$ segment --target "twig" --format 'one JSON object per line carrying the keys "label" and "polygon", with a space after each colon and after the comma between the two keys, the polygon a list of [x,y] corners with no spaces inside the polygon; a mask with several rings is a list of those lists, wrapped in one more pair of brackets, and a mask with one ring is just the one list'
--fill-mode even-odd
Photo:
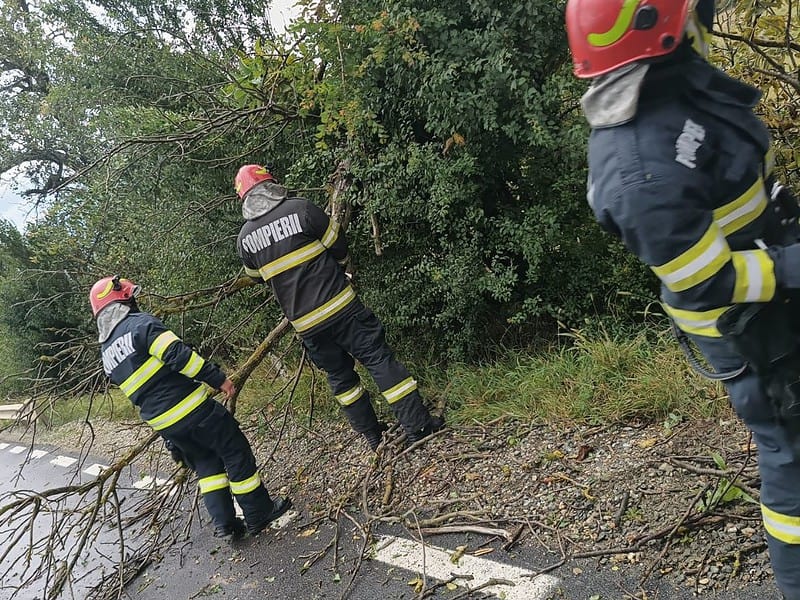
{"label": "twig", "polygon": [[437,535],[452,533],[474,533],[482,535],[502,537],[509,543],[512,539],[512,534],[505,530],[471,525],[454,525],[450,526],[445,526],[434,528],[420,528],[420,534]]}
{"label": "twig", "polygon": [[630,494],[629,490],[625,490],[621,499],[620,504],[615,514],[614,521],[615,528],[619,528],[622,518],[627,510]]}
{"label": "twig", "polygon": [[509,538],[501,547],[504,551],[508,551],[518,540],[524,530],[525,526],[520,524],[511,534]]}
{"label": "twig", "polygon": [[450,600],[458,600],[466,598],[479,591],[490,587],[499,586],[508,586],[515,587],[516,585],[513,581],[497,578],[491,578],[484,583],[474,588],[469,589],[465,592],[451,598]]}
{"label": "twig", "polygon": [[639,580],[639,585],[643,585],[652,573],[654,569],[661,561],[668,551],[671,546],[673,537],[678,528],[688,519],[696,504],[705,494],[711,487],[711,483],[707,483],[693,498],[683,515],[674,525],[670,530],[667,536],[665,545],[658,557],[643,573]]}
{"label": "twig", "polygon": [[421,591],[418,595],[416,600],[424,600],[429,597],[434,595],[436,590],[454,583],[459,580],[463,580],[470,581],[474,579],[474,576],[470,575],[463,575],[453,574],[449,579],[437,583]]}

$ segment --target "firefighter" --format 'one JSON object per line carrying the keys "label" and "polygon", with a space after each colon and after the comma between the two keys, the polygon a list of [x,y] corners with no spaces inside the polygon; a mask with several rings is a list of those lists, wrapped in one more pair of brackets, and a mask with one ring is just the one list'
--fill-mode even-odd
{"label": "firefighter", "polygon": [[576,76],[593,80],[581,103],[592,130],[588,147],[588,201],[601,226],[621,239],[660,279],[663,307],[681,332],[696,345],[714,369],[712,376],[723,379],[733,406],[753,434],[759,453],[762,517],[777,583],[788,600],[800,600],[800,458],[795,391],[787,384],[800,378],[797,330],[784,306],[800,286],[800,248],[797,227],[797,203],[776,180],[768,130],[752,111],[760,98],[759,91],[726,75],[705,61],[715,8],[712,0],[567,0],[566,23]]}
{"label": "firefighter", "polygon": [[[140,417],[162,437],[173,458],[184,463],[196,472],[200,491],[214,526],[215,537],[231,540],[247,534],[256,535],[291,506],[289,498],[271,499],[258,473],[254,455],[236,420],[223,405],[210,397],[211,390],[218,390],[228,399],[235,393],[234,384],[219,367],[203,358],[154,316],[139,310],[136,301],[140,288],[129,280],[116,276],[100,278],[91,288],[90,299],[93,314],[97,322],[104,371],[139,410]],[[244,513],[244,522],[236,517],[232,494]]]}
{"label": "firefighter", "polygon": [[265,167],[253,164],[241,166],[235,178],[235,189],[242,202],[242,214],[246,222],[238,235],[237,247],[247,275],[258,281],[270,282],[274,294],[284,313],[300,337],[313,363],[326,373],[332,392],[353,429],[363,435],[373,452],[379,445],[386,426],[377,419],[368,391],[363,387],[355,369],[355,359],[362,363],[368,371],[403,428],[410,444],[419,441],[445,426],[442,418],[432,416],[422,401],[416,381],[396,358],[386,341],[383,325],[372,311],[361,303],[345,270],[348,254],[347,240],[337,224],[321,209],[305,198],[289,196],[288,192]]}

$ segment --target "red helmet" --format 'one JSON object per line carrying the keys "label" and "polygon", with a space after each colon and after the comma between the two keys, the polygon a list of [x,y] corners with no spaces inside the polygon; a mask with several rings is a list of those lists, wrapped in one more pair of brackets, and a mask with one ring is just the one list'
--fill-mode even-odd
{"label": "red helmet", "polygon": [[597,77],[624,65],[640,60],[666,55],[674,51],[682,41],[688,14],[698,0],[568,0],[566,10],[566,22],[569,44],[572,51],[575,75],[581,78]]}
{"label": "red helmet", "polygon": [[105,277],[96,282],[92,287],[89,295],[93,314],[96,317],[101,310],[113,302],[122,302],[130,300],[139,295],[140,287],[127,279],[122,279],[118,276]]}
{"label": "red helmet", "polygon": [[243,165],[239,170],[235,178],[235,190],[242,200],[249,190],[257,184],[263,181],[275,181],[275,179],[269,172],[267,168],[256,164]]}

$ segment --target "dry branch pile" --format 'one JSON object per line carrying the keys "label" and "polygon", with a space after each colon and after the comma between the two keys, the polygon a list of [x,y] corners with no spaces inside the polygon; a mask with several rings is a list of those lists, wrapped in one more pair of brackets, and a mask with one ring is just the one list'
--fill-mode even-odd
{"label": "dry branch pile", "polygon": [[[754,454],[746,431],[738,422],[681,424],[670,432],[662,426],[586,428],[569,430],[504,422],[449,428],[415,448],[408,448],[395,426],[375,456],[344,422],[311,422],[290,409],[259,414],[243,424],[254,444],[270,489],[291,494],[301,509],[306,527],[324,521],[336,523],[336,535],[305,561],[305,571],[320,560],[345,574],[350,585],[359,574],[358,565],[347,572],[339,562],[339,530],[346,525],[361,531],[362,557],[368,558],[375,533],[386,524],[405,526],[408,536],[436,543],[438,534],[463,533],[470,542],[462,551],[498,559],[527,545],[545,549],[554,559],[549,564],[529,565],[533,571],[548,572],[574,559],[588,558],[607,568],[636,569],[642,590],[656,577],[671,577],[695,591],[729,588],[771,578],[757,504],[759,484]],[[122,586],[173,543],[200,534],[183,521],[176,530],[170,510],[156,504],[170,497],[155,494],[136,511],[153,536],[144,551],[114,558],[121,568],[111,571],[97,588],[95,598],[123,597]],[[104,505],[84,500],[86,521],[100,512],[124,526],[112,496],[105,495]],[[104,437],[120,440],[120,431],[95,427],[99,445]],[[51,491],[26,499],[31,507],[57,495]],[[57,582],[61,564],[51,564],[49,581]],[[108,484],[98,480],[93,488],[106,491]],[[0,513],[3,521],[19,504]],[[103,481],[114,480],[115,466]],[[161,451],[150,455],[162,459]]]}
{"label": "dry branch pile", "polygon": [[[755,454],[747,432],[736,420],[722,423],[686,423],[671,431],[658,426],[560,430],[514,423],[500,423],[452,428],[440,433],[417,449],[408,449],[395,431],[375,457],[364,451],[363,441],[341,424],[318,424],[314,431],[299,421],[284,425],[285,415],[275,415],[273,434],[284,431],[281,450],[264,464],[273,486],[285,485],[290,493],[304,500],[307,523],[324,520],[354,524],[362,533],[364,556],[368,556],[373,537],[383,524],[403,525],[409,537],[436,543],[437,534],[464,533],[471,542],[464,551],[477,555],[491,553],[494,561],[527,545],[540,547],[553,556],[553,562],[529,567],[541,574],[576,559],[591,559],[608,568],[635,568],[640,589],[659,577],[669,577],[697,592],[731,588],[771,578],[757,502],[759,484]],[[336,537],[306,562],[307,567],[320,560],[333,561],[332,570],[338,573]]]}

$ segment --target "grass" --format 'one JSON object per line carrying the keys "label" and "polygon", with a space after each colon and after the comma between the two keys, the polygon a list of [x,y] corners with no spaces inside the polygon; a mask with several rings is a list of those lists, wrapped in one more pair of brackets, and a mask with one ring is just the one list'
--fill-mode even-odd
{"label": "grass", "polygon": [[501,362],[484,366],[455,365],[433,376],[430,395],[436,395],[446,403],[450,422],[486,422],[503,417],[525,421],[593,424],[639,420],[662,421],[682,417],[693,419],[715,417],[728,412],[727,397],[722,386],[705,380],[691,370],[683,354],[670,336],[640,334],[634,337],[616,338],[604,332],[590,337],[577,331],[568,336],[570,343],[557,350],[537,355],[514,355]]}
{"label": "grass", "polygon": [[[99,419],[105,419],[115,421],[138,421],[138,414],[136,410],[122,392],[113,388],[108,394],[85,395],[72,398],[58,398],[48,406],[42,407],[43,400],[37,400],[37,410],[39,414],[38,423],[47,427],[55,428],[68,423]],[[13,424],[13,421],[0,421],[0,429]],[[19,401],[23,401],[27,398],[20,394]],[[14,401],[13,396],[7,399],[8,403]]]}
{"label": "grass", "polygon": [[[422,384],[422,394],[436,405],[445,404],[449,423],[485,423],[504,417],[525,422],[576,424],[597,424],[627,422],[669,422],[719,417],[730,413],[725,392],[721,385],[705,380],[691,370],[684,356],[670,335],[645,332],[635,336],[614,336],[605,332],[589,334],[575,331],[563,337],[562,347],[539,353],[509,353],[504,360],[482,365],[454,364],[446,368],[411,369]],[[275,379],[261,367],[241,391],[237,406],[237,418],[258,426],[286,407],[294,382],[292,374],[288,379]],[[55,426],[71,421],[84,421],[88,415],[116,420],[137,420],[137,412],[117,389],[108,394],[59,401],[45,417],[47,423]],[[313,396],[315,420],[340,419],[338,407],[329,390],[324,374],[305,368],[295,387],[292,404],[295,419],[309,417]],[[380,398],[370,377],[359,367],[363,383],[371,392],[374,400]],[[381,415],[389,412],[385,402],[375,401],[376,411]]]}
{"label": "grass", "polygon": [[92,397],[88,396],[82,396],[71,399],[57,399],[52,406],[45,410],[42,415],[43,420],[48,426],[55,427],[66,423],[100,418],[116,421],[136,421],[138,417],[138,412],[120,390],[112,389],[108,394],[97,394]]}

